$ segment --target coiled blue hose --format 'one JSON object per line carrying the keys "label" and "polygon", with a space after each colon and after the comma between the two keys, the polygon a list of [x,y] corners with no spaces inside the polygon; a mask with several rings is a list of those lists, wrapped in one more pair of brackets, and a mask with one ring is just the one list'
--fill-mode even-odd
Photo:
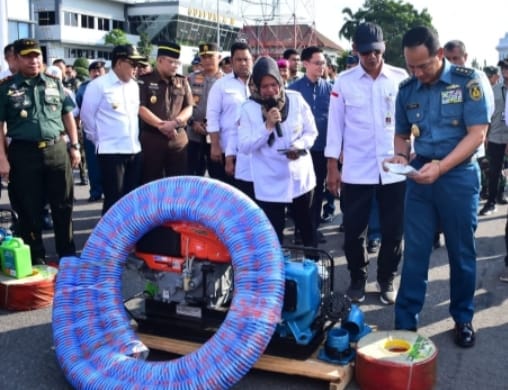
{"label": "coiled blue hose", "polygon": [[[145,185],[126,195],[105,214],[91,234],[80,257],[69,257],[61,260],[56,284],[52,320],[57,359],[68,381],[77,389],[227,389],[244,376],[264,351],[279,321],[283,302],[284,286],[283,256],[276,234],[263,212],[247,197],[233,188],[218,181],[197,177],[176,177],[156,181]],[[212,229],[230,251],[234,273],[234,297],[225,320],[215,335],[199,349],[187,355],[169,362],[144,362],[148,351],[131,328],[123,306],[121,290],[121,277],[127,257],[132,252],[137,241],[150,230],[169,221],[186,221],[195,222]]]}

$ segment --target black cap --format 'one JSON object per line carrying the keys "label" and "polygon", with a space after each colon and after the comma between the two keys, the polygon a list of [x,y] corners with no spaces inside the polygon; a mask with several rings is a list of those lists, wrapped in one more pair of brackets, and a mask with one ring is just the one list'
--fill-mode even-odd
{"label": "black cap", "polygon": [[228,56],[224,58],[220,61],[219,65],[222,66],[226,64],[231,64],[231,58],[232,57]]}
{"label": "black cap", "polygon": [[112,52],[112,60],[114,61],[120,58],[126,58],[137,62],[138,61],[147,61],[147,58],[141,55],[134,46],[128,44],[126,45],[121,45],[115,46]]}
{"label": "black cap", "polygon": [[175,59],[179,59],[180,58],[181,48],[178,44],[170,42],[161,42],[158,46],[157,56],[167,56]]}
{"label": "black cap", "polygon": [[193,59],[191,63],[192,65],[196,65],[200,64],[200,59],[199,55],[196,55]]}
{"label": "black cap", "polygon": [[382,29],[379,25],[370,22],[366,22],[359,25],[356,30],[354,35],[353,42],[355,45],[355,49],[360,53],[369,52],[374,50],[378,50],[385,51],[385,46]]}
{"label": "black cap", "polygon": [[495,66],[485,66],[483,70],[485,74],[489,77],[500,74],[499,73],[499,68]]}
{"label": "black cap", "polygon": [[199,45],[199,56],[207,55],[211,55],[217,53],[218,53],[219,50],[217,44],[213,43],[205,43]]}
{"label": "black cap", "polygon": [[497,65],[501,67],[508,67],[508,58],[504,58],[504,59],[499,61]]}
{"label": "black cap", "polygon": [[15,53],[16,53],[23,56],[32,53],[42,54],[42,50],[41,49],[38,41],[31,39],[19,39],[14,42],[14,49]]}
{"label": "black cap", "polygon": [[359,63],[359,59],[357,55],[348,55],[346,59],[346,63],[347,65],[351,65],[358,64]]}
{"label": "black cap", "polygon": [[99,60],[95,61],[94,61],[89,65],[88,69],[89,71],[93,70],[97,70],[103,68],[105,65],[106,64],[105,61]]}

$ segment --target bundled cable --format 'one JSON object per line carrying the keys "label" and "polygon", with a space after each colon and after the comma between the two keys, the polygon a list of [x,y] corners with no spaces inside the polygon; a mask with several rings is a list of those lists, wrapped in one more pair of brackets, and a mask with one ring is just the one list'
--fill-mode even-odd
{"label": "bundled cable", "polygon": [[[53,332],[58,362],[70,383],[77,389],[228,389],[246,374],[264,351],[279,321],[283,302],[284,284],[283,256],[277,237],[265,215],[250,199],[232,187],[214,180],[197,177],[176,177],[156,181],[143,186],[125,196],[106,213],[93,231],[83,250],[81,258],[73,257],[62,259],[56,285],[53,310]],[[198,223],[212,230],[224,243],[232,257],[235,290],[231,306],[222,325],[214,336],[200,348],[192,353],[170,362],[148,362],[144,360],[148,351],[131,328],[122,304],[121,277],[127,257],[133,250],[136,243],[145,233],[168,221],[186,221]]]}

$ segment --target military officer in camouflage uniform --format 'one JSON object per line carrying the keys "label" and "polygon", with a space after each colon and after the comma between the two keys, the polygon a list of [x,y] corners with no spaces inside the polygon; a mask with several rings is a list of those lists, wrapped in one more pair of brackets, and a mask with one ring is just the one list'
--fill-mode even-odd
{"label": "military officer in camouflage uniform", "polygon": [[[19,39],[14,44],[18,69],[18,73],[0,82],[0,128],[7,124],[7,135],[11,141],[6,151],[5,133],[0,132],[0,176],[9,179],[9,196],[13,209],[18,213],[19,219],[18,234],[30,246],[33,264],[45,262],[45,250],[42,239],[42,215],[45,202],[48,201],[51,207],[54,223],[56,250],[59,257],[75,254],[72,225],[73,191],[72,167],[77,167],[80,162],[80,155],[75,122],[72,113],[74,105],[71,99],[65,96],[61,81],[42,73],[43,62],[41,49],[37,41],[30,39]],[[66,130],[70,143],[69,151],[63,137]]]}

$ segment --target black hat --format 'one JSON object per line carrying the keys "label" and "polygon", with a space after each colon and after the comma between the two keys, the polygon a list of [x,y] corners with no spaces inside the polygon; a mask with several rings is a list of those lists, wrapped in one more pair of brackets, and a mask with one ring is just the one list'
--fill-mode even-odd
{"label": "black hat", "polygon": [[14,49],[15,53],[16,53],[23,56],[32,53],[42,54],[42,52],[38,41],[31,39],[19,39],[14,42]]}
{"label": "black hat", "polygon": [[193,59],[191,63],[192,65],[196,65],[200,64],[200,59],[199,55],[196,55]]}
{"label": "black hat", "polygon": [[354,35],[353,42],[355,45],[355,49],[360,53],[369,52],[374,50],[378,50],[385,51],[385,46],[382,29],[379,25],[370,22],[366,22],[359,25],[356,30]]}
{"label": "black hat", "polygon": [[359,59],[357,55],[348,55],[346,59],[346,63],[347,65],[351,65],[358,64],[359,63]]}
{"label": "black hat", "polygon": [[499,68],[495,66],[485,66],[483,70],[485,74],[489,77],[500,74],[499,73]]}
{"label": "black hat", "polygon": [[157,56],[167,56],[175,59],[179,59],[181,50],[180,45],[176,44],[177,43],[165,42],[161,42],[158,46]]}
{"label": "black hat", "polygon": [[218,53],[219,50],[217,44],[213,43],[205,43],[199,45],[199,56],[207,55],[211,55],[217,53]]}
{"label": "black hat", "polygon": [[253,67],[252,76],[252,80],[256,87],[259,88],[261,81],[264,76],[272,76],[278,83],[280,87],[284,87],[284,83],[281,77],[279,69],[277,63],[273,58],[269,57],[259,57]]}
{"label": "black hat", "polygon": [[231,58],[232,57],[228,56],[224,58],[220,61],[219,66],[222,66],[226,64],[231,64]]}
{"label": "black hat", "polygon": [[89,71],[93,70],[97,70],[103,68],[105,65],[106,64],[105,61],[99,60],[95,61],[94,61],[89,65],[88,69]]}
{"label": "black hat", "polygon": [[499,61],[497,65],[501,67],[508,67],[508,58],[504,58],[504,59]]}
{"label": "black hat", "polygon": [[141,55],[134,46],[128,44],[126,45],[121,45],[115,46],[112,52],[112,58],[113,62],[120,58],[126,58],[135,61],[147,61],[147,58]]}

